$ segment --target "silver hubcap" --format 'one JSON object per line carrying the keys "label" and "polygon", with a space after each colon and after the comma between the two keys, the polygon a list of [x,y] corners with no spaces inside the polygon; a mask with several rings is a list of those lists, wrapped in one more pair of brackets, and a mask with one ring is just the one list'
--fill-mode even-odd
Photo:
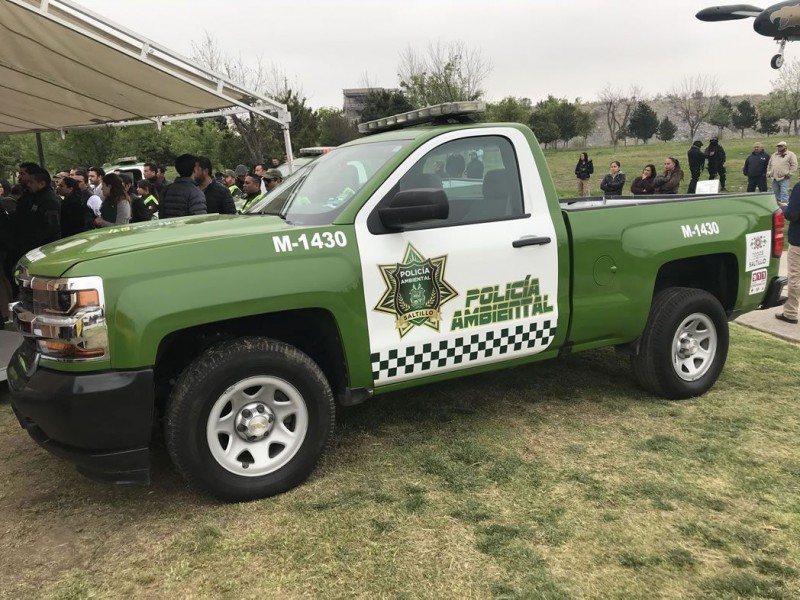
{"label": "silver hubcap", "polygon": [[209,414],[206,431],[208,445],[214,459],[227,470],[238,475],[252,477],[261,476],[277,470],[289,462],[300,448],[308,430],[308,414],[305,402],[299,391],[286,380],[270,376],[257,376],[244,379],[229,387],[213,405]]}
{"label": "silver hubcap", "polygon": [[712,365],[714,360],[717,348],[717,332],[713,322],[707,315],[700,313],[694,313],[683,320],[675,333],[672,346],[673,350],[672,363],[676,374],[685,381],[694,381],[704,376]]}

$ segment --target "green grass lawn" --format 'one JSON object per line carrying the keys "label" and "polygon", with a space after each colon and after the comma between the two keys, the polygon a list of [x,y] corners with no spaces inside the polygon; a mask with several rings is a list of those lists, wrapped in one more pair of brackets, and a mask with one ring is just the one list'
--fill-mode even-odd
{"label": "green grass lawn", "polygon": [[[629,193],[630,183],[639,175],[646,164],[653,163],[660,174],[663,170],[664,157],[671,156],[679,160],[686,177],[679,191],[685,194],[690,178],[688,166],[687,154],[691,141],[663,143],[656,140],[648,143],[635,145],[629,141],[628,146],[619,145],[616,149],[612,147],[601,147],[588,149],[589,156],[593,161],[595,172],[591,180],[593,194],[601,195],[600,182],[609,169],[609,165],[612,160],[619,160],[626,175],[625,193]],[[772,154],[778,141],[787,141],[790,150],[796,153],[800,152],[800,138],[772,136],[770,137],[741,139],[737,136],[721,138],[720,142],[725,150],[727,159],[727,177],[726,188],[731,192],[746,192],[747,178],[741,173],[746,156],[752,152],[754,142],[761,141],[767,153]],[[576,193],[574,170],[581,148],[573,141],[574,148],[544,151],[560,197],[574,197]],[[707,148],[708,140],[704,139],[703,151]],[[700,179],[708,179],[707,170]],[[798,180],[795,176],[792,181],[792,185]]]}
{"label": "green grass lawn", "polygon": [[800,412],[798,408],[798,347],[733,324],[730,357],[718,385],[702,398],[679,402],[662,401],[641,391],[633,382],[626,358],[609,349],[384,396],[339,413],[336,444],[311,481],[278,498],[238,505],[222,505],[188,492],[160,450],[152,487],[114,487],[87,481],[62,461],[39,449],[17,425],[6,400],[0,400],[0,596],[8,598],[565,598],[800,598]]}

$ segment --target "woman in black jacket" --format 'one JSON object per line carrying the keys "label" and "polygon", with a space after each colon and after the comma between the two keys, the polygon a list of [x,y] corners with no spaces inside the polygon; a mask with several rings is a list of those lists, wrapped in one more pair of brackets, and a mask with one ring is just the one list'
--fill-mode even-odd
{"label": "woman in black jacket", "polygon": [[655,190],[653,183],[656,172],[656,167],[652,164],[647,164],[644,168],[640,177],[635,178],[631,186],[631,192],[635,195],[643,195],[654,194]]}
{"label": "woman in black jacket", "polygon": [[620,169],[621,165],[620,162],[615,160],[610,163],[610,172],[603,179],[600,186],[606,196],[621,195],[625,184],[625,175]]}
{"label": "woman in black jacket", "polygon": [[588,158],[588,154],[585,152],[581,152],[575,168],[575,174],[577,178],[577,188],[579,197],[586,197],[591,196],[589,180],[594,171],[592,161]]}
{"label": "woman in black jacket", "polygon": [[60,208],[60,215],[61,237],[65,238],[83,232],[90,228],[87,215],[87,208],[83,201],[82,194],[79,183],[76,179],[69,177],[64,177],[58,183],[56,192],[62,197]]}

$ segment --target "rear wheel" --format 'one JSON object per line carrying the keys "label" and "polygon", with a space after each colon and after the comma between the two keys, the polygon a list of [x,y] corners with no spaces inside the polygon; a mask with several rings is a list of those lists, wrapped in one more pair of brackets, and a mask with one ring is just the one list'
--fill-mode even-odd
{"label": "rear wheel", "polygon": [[334,405],[332,393],[322,371],[308,356],[288,344],[266,338],[242,338],[215,345],[194,361],[181,375],[171,395],[166,420],[166,441],[172,459],[180,473],[195,487],[225,501],[244,501],[271,496],[291,489],[307,478],[329,445],[333,433]]}
{"label": "rear wheel", "polygon": [[642,387],[651,392],[669,399],[683,399],[703,394],[715,384],[723,368],[727,357],[729,339],[727,317],[719,301],[706,291],[690,288],[670,288],[659,293],[655,296],[645,330],[640,341],[639,352],[632,357],[632,366],[635,377]]}

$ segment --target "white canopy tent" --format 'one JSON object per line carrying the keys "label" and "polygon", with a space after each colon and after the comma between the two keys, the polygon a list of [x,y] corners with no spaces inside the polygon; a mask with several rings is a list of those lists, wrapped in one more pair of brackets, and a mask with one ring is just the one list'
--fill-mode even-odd
{"label": "white canopy tent", "polygon": [[292,161],[289,128],[291,118],[286,106],[252,90],[247,89],[144,37],[69,0],[0,0],[0,37],[3,41],[0,56],[0,133],[14,133],[108,126],[120,126],[154,123],[158,126],[170,121],[246,112],[269,119],[281,125],[290,168]]}

